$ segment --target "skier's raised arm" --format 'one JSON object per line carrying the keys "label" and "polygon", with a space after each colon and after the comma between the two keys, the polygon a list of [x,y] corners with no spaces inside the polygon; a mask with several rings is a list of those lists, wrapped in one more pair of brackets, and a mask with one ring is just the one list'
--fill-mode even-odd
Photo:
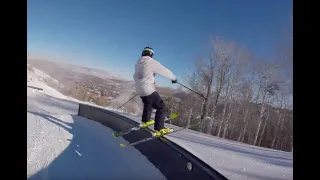
{"label": "skier's raised arm", "polygon": [[162,64],[155,60],[154,60],[150,63],[152,63],[153,73],[162,75],[163,76],[173,81],[177,80],[176,79],[175,75],[167,68],[162,65]]}

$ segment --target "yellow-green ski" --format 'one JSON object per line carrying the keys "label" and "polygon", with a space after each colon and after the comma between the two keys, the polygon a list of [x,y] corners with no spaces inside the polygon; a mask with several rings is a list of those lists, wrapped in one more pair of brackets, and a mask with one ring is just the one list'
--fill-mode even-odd
{"label": "yellow-green ski", "polygon": [[[118,137],[131,133],[131,132],[139,130],[139,129],[148,127],[154,124],[154,123],[149,123],[151,124],[142,125],[144,124],[139,124],[139,125],[129,129],[128,131],[122,132],[117,132],[113,133],[114,138],[115,137]],[[177,113],[173,113],[168,117],[170,118],[165,119],[165,122],[172,120],[178,117],[180,115]],[[152,119],[148,122],[152,121],[154,122],[154,120]]]}
{"label": "yellow-green ski", "polygon": [[188,126],[183,127],[180,129],[174,130],[173,128],[172,132],[170,132],[166,134],[158,136],[155,135],[155,133],[151,133],[152,135],[152,137],[145,138],[138,141],[132,143],[124,144],[125,143],[120,144],[120,146],[125,147],[130,146],[134,146],[140,144],[144,142],[146,142],[153,139],[159,138],[165,135],[167,135],[180,131],[190,128],[197,126],[201,123],[201,120],[200,120],[195,123],[191,124]]}

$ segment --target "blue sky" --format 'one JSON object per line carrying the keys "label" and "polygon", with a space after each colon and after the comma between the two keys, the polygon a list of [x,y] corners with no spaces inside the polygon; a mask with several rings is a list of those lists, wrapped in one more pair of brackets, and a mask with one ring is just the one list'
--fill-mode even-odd
{"label": "blue sky", "polygon": [[[191,0],[100,0],[28,0],[28,51],[32,54],[42,53],[63,57],[72,63],[105,70],[118,74],[131,79],[134,71],[134,65],[141,54],[142,47],[149,46],[154,47],[156,59],[175,73],[179,79],[187,73],[194,59],[200,56],[206,56],[210,47],[209,36],[217,36],[229,40],[234,40],[259,56],[266,57],[271,56],[274,52],[276,43],[283,37],[283,28],[288,25],[292,9],[292,0],[203,0],[199,1]],[[170,86],[170,81],[157,75],[157,84]]]}

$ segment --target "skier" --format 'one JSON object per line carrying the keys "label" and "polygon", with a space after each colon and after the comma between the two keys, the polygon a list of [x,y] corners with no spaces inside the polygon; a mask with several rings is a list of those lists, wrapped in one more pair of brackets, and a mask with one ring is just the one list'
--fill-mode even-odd
{"label": "skier", "polygon": [[[145,47],[142,52],[141,56],[135,65],[135,72],[133,77],[135,81],[135,85],[137,93],[141,98],[144,105],[142,117],[142,125],[145,126],[154,125],[154,129],[157,136],[166,134],[172,131],[170,128],[164,128],[164,121],[165,117],[164,112],[165,105],[162,99],[159,94],[155,89],[155,75],[159,74],[169,79],[174,83],[177,83],[177,80],[175,76],[172,72],[157,61],[153,59],[154,51],[151,47]],[[153,109],[156,109],[155,120],[150,120]]]}

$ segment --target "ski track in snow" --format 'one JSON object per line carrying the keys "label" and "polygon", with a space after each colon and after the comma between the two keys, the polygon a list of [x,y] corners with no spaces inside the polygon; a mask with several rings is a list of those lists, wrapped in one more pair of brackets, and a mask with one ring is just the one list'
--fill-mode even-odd
{"label": "ski track in snow", "polygon": [[[27,156],[28,160],[27,171],[27,175],[31,179],[59,179],[63,177],[76,178],[118,178],[133,177],[159,179],[166,179],[146,158],[133,148],[119,148],[119,143],[126,141],[110,138],[111,130],[98,123],[77,116],[78,106],[79,101],[74,101],[73,98],[65,97],[58,92],[54,92],[49,88],[44,89],[44,93],[40,93],[36,90],[27,88],[27,125]],[[285,152],[248,145],[218,138],[212,136],[189,130],[185,130],[166,136],[166,137],[183,147],[200,158],[229,179],[236,180],[241,180],[245,179],[252,180],[260,179],[273,180],[288,180],[293,179],[293,160],[292,153]],[[109,108],[105,108],[125,116],[140,123],[140,117],[138,117],[118,112]],[[149,172],[144,174],[144,177],[141,177],[141,172]],[[57,95],[58,99],[47,94],[53,95]],[[50,90],[50,94],[45,92]]]}

